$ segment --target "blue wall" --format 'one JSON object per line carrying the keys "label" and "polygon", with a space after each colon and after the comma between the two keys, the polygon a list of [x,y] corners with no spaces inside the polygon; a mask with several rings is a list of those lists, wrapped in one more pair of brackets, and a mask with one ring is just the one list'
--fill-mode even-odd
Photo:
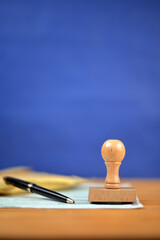
{"label": "blue wall", "polygon": [[101,146],[106,139],[115,138],[121,139],[125,144],[127,152],[120,170],[120,177],[160,177],[160,1],[135,0],[93,1],[80,0],[34,1],[11,1],[5,0],[0,2],[0,169],[12,166],[24,165],[33,166],[36,170],[47,171],[62,174],[104,177],[106,172],[100,153]]}

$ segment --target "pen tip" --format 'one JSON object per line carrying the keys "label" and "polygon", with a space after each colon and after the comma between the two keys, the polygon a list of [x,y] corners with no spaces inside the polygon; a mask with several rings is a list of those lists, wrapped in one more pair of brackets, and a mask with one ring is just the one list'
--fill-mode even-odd
{"label": "pen tip", "polygon": [[68,198],[66,202],[70,204],[76,203],[75,202],[75,201],[69,198]]}

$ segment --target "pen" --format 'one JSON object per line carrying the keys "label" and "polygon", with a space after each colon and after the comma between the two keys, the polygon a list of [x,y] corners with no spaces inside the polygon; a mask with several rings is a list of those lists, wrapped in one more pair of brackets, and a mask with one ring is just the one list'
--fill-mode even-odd
{"label": "pen", "polygon": [[19,179],[12,177],[6,176],[3,178],[6,184],[10,184],[14,186],[24,190],[31,193],[35,193],[52,199],[58,201],[66,203],[75,203],[75,201],[68,197],[57,192],[44,188],[33,183],[29,182]]}

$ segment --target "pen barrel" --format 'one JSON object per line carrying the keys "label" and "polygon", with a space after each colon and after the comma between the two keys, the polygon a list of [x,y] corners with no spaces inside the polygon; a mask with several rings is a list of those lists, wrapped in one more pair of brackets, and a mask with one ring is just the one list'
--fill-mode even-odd
{"label": "pen barrel", "polygon": [[11,184],[11,185],[19,188],[29,192],[38,194],[51,199],[62,202],[67,203],[74,203],[74,200],[71,199],[64,195],[54,191],[41,187],[33,183],[29,182],[19,179],[13,177],[5,176],[3,178],[6,183],[7,184]]}
{"label": "pen barrel", "polygon": [[14,186],[24,190],[27,191],[28,186],[29,182],[15,178],[11,177],[4,177],[5,182],[8,184],[10,184]]}
{"label": "pen barrel", "polygon": [[51,199],[62,202],[66,202],[67,201],[67,197],[61,194],[51,190],[41,187],[35,184],[33,184],[30,188],[30,192],[38,194]]}

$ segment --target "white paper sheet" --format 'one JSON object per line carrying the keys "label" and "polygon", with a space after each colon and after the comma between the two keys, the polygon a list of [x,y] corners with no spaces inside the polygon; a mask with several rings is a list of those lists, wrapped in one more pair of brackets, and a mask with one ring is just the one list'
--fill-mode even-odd
{"label": "white paper sheet", "polygon": [[[137,196],[137,201],[134,203],[130,203],[126,204],[122,203],[105,204],[101,204],[95,203],[97,204],[89,203],[88,200],[88,195],[89,187],[92,186],[103,186],[91,183],[93,184],[91,185],[85,184],[75,187],[75,188],[63,191],[59,191],[63,194],[75,200],[75,204],[70,204],[58,202],[44,197],[36,194],[28,194],[9,196],[1,196],[0,199],[0,208],[38,208],[55,209],[131,209],[142,208],[143,206],[139,201],[138,197]],[[125,184],[125,186],[129,186],[129,184]]]}

